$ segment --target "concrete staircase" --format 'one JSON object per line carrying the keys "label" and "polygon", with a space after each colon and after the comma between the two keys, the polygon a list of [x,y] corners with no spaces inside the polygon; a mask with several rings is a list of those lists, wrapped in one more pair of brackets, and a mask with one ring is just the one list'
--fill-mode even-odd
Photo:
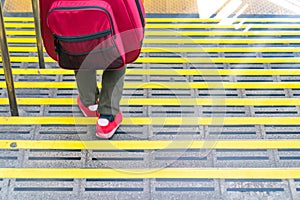
{"label": "concrete staircase", "polygon": [[[45,55],[46,69],[38,69],[38,63],[33,18],[5,18],[16,90],[19,107],[20,117],[10,117],[3,70],[1,70],[0,95],[0,183],[1,199],[180,199],[300,199],[300,117],[300,89],[300,36],[300,18],[291,17],[271,18],[249,16],[244,18],[238,18],[232,25],[223,25],[216,19],[178,18],[148,18],[143,51],[136,63],[128,65],[124,95],[121,103],[125,120],[112,140],[99,140],[94,136],[96,119],[83,117],[76,105],[77,92],[73,72],[59,69],[54,61]],[[101,74],[99,70],[99,84],[101,79]]]}

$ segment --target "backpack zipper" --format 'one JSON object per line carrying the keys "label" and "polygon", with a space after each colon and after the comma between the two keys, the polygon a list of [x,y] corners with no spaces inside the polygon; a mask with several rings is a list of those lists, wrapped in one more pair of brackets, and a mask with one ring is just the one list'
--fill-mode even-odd
{"label": "backpack zipper", "polygon": [[53,12],[57,10],[77,10],[94,9],[98,9],[104,11],[109,17],[109,19],[111,24],[112,30],[112,34],[114,35],[114,39],[116,37],[115,34],[115,32],[112,18],[109,12],[105,8],[97,6],[79,6],[75,7],[58,7],[54,8],[50,11],[48,12],[47,17],[47,19],[49,15]]}
{"label": "backpack zipper", "polygon": [[54,37],[63,42],[79,42],[89,40],[95,39],[97,38],[106,36],[110,34],[111,32],[109,28],[108,30],[107,30],[100,32],[92,34],[83,35],[79,36],[61,36],[56,34],[52,34],[54,35]]}
{"label": "backpack zipper", "polygon": [[115,44],[114,44],[110,46],[102,49],[94,50],[86,52],[78,53],[76,54],[65,51],[61,46],[61,45],[58,46],[57,53],[59,53],[59,51],[60,51],[65,54],[72,56],[85,56],[89,54],[101,53],[102,52],[115,48]]}

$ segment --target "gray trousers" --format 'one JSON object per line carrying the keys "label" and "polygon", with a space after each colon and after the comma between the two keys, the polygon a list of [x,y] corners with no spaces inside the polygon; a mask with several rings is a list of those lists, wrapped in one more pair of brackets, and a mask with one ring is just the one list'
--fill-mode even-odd
{"label": "gray trousers", "polygon": [[80,95],[81,102],[86,106],[94,105],[97,99],[99,98],[98,113],[107,115],[111,115],[115,116],[120,110],[120,101],[122,97],[126,67],[122,68],[124,69],[118,70],[104,71],[102,77],[102,87],[100,93],[97,84],[97,74],[96,70],[89,71],[81,70],[75,72],[76,81],[78,90]]}

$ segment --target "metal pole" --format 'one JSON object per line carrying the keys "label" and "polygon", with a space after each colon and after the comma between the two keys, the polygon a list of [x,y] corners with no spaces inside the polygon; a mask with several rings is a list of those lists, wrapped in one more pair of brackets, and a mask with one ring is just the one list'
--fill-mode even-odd
{"label": "metal pole", "polygon": [[40,19],[39,8],[39,0],[32,0],[32,6],[34,18],[35,25],[36,37],[37,42],[37,46],[39,61],[39,65],[40,69],[45,69],[45,64],[44,60],[43,47],[41,33]]}
{"label": "metal pole", "polygon": [[6,84],[8,95],[10,106],[11,115],[14,116],[19,116],[17,104],[13,78],[9,54],[7,41],[3,15],[2,6],[1,1],[0,3],[0,40],[1,48],[2,62],[4,70],[5,80],[6,80]]}

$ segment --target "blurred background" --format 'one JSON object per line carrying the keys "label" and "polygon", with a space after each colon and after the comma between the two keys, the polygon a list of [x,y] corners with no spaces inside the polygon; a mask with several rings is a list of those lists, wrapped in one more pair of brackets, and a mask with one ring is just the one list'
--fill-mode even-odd
{"label": "blurred background", "polygon": [[[236,13],[244,8],[242,15],[243,14],[275,14],[284,15],[297,14],[299,10],[300,1],[296,0],[144,0],[144,3],[147,13],[156,14],[199,14],[199,11],[205,12],[209,6],[209,8],[213,7],[216,11],[215,13],[222,11],[226,6],[231,8],[232,13]],[[31,12],[31,0],[2,0],[4,3],[4,12],[15,12],[13,13]]]}

